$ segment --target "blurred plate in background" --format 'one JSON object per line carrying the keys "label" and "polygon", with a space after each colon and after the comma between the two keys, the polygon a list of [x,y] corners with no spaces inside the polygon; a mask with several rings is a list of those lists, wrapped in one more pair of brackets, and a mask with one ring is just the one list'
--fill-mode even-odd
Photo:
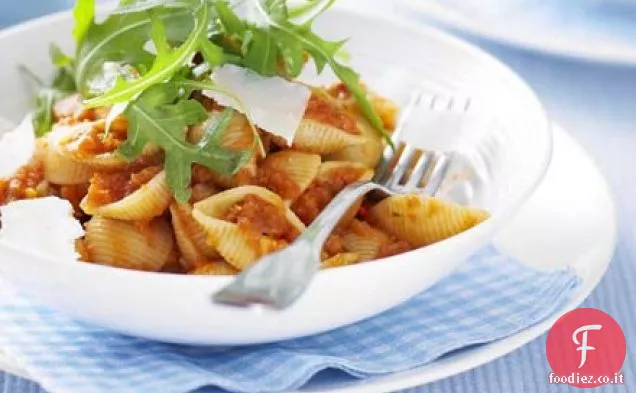
{"label": "blurred plate in background", "polygon": [[566,0],[406,0],[394,3],[395,11],[399,16],[433,23],[452,30],[471,34],[499,42],[532,50],[581,59],[611,63],[636,64],[636,1],[628,0],[582,0],[578,1]]}
{"label": "blurred plate in background", "polygon": [[55,12],[69,8],[74,4],[74,0],[0,0],[0,29],[7,27],[10,25],[29,19]]}

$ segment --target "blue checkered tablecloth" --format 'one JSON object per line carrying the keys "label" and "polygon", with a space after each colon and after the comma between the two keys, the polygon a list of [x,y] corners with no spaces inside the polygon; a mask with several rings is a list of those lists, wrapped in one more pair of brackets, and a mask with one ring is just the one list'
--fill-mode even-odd
{"label": "blue checkered tablecloth", "polygon": [[[632,282],[636,274],[636,179],[636,112],[636,67],[622,67],[571,61],[503,47],[487,42],[475,41],[511,66],[535,88],[554,119],[573,135],[594,157],[612,186],[620,213],[619,242],[613,262],[605,278],[584,305],[601,309],[614,317],[622,325],[628,344],[628,354],[623,368],[626,384],[622,386],[605,386],[594,390],[600,392],[636,392],[636,347],[630,344],[636,341],[636,287]],[[548,386],[545,379],[550,371],[545,355],[545,335],[510,355],[484,366],[445,380],[410,390],[411,393],[468,393],[549,392],[580,391],[566,386]],[[51,1],[41,0],[18,1],[14,0],[0,0],[0,25],[22,18],[27,13],[32,15],[43,12],[42,4],[52,6]],[[0,374],[0,393],[43,393],[36,384],[8,375]]]}
{"label": "blue checkered tablecloth", "polygon": [[323,370],[339,370],[359,379],[411,369],[451,352],[511,335],[548,317],[567,302],[580,281],[570,269],[542,272],[529,268],[501,254],[492,247],[488,247],[471,258],[449,277],[405,303],[380,315],[340,329],[309,337],[256,346],[229,348],[184,347],[122,336],[95,327],[72,321],[66,316],[4,293],[0,301],[0,348],[25,367],[32,376],[53,392],[102,393],[143,393],[147,392],[184,393],[206,386],[216,386],[232,392],[280,392],[301,387],[311,378]]}

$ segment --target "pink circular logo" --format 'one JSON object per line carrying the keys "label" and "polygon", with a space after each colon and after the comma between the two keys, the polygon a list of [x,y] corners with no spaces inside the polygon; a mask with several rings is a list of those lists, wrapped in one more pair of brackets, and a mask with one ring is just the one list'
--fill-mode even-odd
{"label": "pink circular logo", "polygon": [[549,375],[550,383],[566,383],[572,386],[589,388],[608,384],[623,383],[622,375],[618,375],[626,356],[626,342],[624,334],[618,323],[609,315],[599,310],[591,308],[581,308],[568,312],[556,321],[549,332],[546,345],[547,358],[553,372]]}

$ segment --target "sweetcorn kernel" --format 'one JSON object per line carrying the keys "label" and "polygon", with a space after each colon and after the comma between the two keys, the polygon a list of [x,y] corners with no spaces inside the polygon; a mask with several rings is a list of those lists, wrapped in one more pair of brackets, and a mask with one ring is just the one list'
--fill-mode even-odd
{"label": "sweetcorn kernel", "polygon": [[36,198],[38,195],[38,193],[36,189],[32,187],[31,187],[24,189],[24,194],[25,198],[30,199]]}

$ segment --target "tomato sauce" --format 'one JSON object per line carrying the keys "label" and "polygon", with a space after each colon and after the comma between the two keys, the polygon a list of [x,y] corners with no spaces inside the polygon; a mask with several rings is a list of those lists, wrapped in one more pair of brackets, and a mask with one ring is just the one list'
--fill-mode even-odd
{"label": "tomato sauce", "polygon": [[295,199],[297,197],[301,194],[301,190],[297,183],[292,180],[286,173],[271,168],[264,164],[259,168],[256,180],[256,184],[262,187],[264,187],[278,194],[282,199],[287,200]]}
{"label": "tomato sauce", "polygon": [[292,209],[301,220],[308,226],[331,201],[338,193],[348,185],[358,181],[365,169],[355,168],[339,168],[332,171],[327,179],[316,179],[303,194],[292,204]]}
{"label": "tomato sauce", "polygon": [[14,201],[24,199],[30,199],[42,196],[40,184],[44,182],[44,167],[41,161],[37,161],[23,166],[16,171],[12,176],[6,179],[0,179],[0,205]]}
{"label": "tomato sauce", "polygon": [[289,222],[282,209],[254,195],[248,195],[243,199],[230,208],[227,213],[225,219],[230,222],[236,223],[241,227],[251,232],[270,237],[274,239],[292,242],[299,234],[299,230]]}
{"label": "tomato sauce", "polygon": [[88,198],[91,204],[97,206],[101,206],[118,201],[122,199],[136,191],[146,184],[162,170],[161,166],[151,166],[136,172],[132,171],[126,171],[110,173],[106,172],[95,172],[90,181],[90,185],[88,189]]}
{"label": "tomato sauce", "polygon": [[121,120],[117,123],[113,122],[108,132],[105,129],[105,123],[101,121],[79,123],[72,127],[77,127],[77,129],[70,137],[63,140],[62,143],[68,145],[73,145],[73,150],[75,150],[79,156],[86,157],[90,157],[101,154],[114,152],[127,138],[127,120]]}
{"label": "tomato sauce", "polygon": [[352,134],[359,134],[356,120],[354,116],[338,106],[323,95],[313,92],[308,102],[304,117],[315,121],[333,126]]}

